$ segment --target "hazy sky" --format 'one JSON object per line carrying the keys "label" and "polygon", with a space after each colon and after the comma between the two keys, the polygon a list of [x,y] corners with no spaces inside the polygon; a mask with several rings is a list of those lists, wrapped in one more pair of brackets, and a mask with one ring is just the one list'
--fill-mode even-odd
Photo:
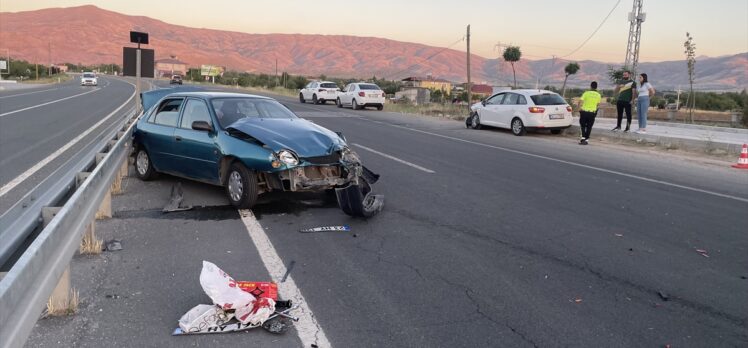
{"label": "hazy sky", "polygon": [[[498,53],[494,48],[497,42],[521,45],[525,57],[536,59],[567,55],[583,42],[601,22],[618,1],[548,0],[525,1],[487,0],[396,0],[326,0],[322,1],[296,0],[259,1],[255,0],[200,0],[107,0],[91,1],[63,0],[0,0],[0,11],[21,11],[52,7],[63,7],[92,4],[105,9],[132,15],[143,15],[180,25],[254,33],[303,33],[372,36],[439,46],[448,46],[464,36],[466,24],[472,24],[472,51],[486,57],[495,57]],[[686,31],[691,31],[697,46],[697,55],[717,56],[748,51],[748,0],[679,1],[675,0],[644,0],[647,19],[643,25],[640,61],[683,60],[683,43]],[[627,13],[631,11],[634,0],[621,0],[608,20],[594,37],[580,50],[566,59],[590,59],[612,62],[623,62],[628,31]],[[465,50],[464,41],[454,45],[454,49]]]}

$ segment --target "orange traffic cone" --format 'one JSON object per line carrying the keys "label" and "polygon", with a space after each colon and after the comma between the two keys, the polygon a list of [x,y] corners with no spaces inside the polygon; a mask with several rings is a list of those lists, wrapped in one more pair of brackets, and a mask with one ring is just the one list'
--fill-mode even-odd
{"label": "orange traffic cone", "polygon": [[740,156],[737,164],[731,166],[734,168],[744,169],[748,169],[748,144],[744,144],[742,148]]}

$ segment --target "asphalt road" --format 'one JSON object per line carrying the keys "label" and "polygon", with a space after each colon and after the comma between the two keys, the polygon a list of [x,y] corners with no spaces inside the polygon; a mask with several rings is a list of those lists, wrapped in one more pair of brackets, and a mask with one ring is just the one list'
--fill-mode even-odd
{"label": "asphalt road", "polygon": [[0,93],[0,188],[0,214],[5,211],[45,178],[52,174],[57,167],[74,156],[81,148],[118,120],[130,109],[129,105],[105,120],[107,116],[126,102],[134,94],[134,85],[120,78],[99,76],[99,87],[82,87],[76,78],[64,83],[36,88],[4,92]]}
{"label": "asphalt road", "polygon": [[[511,347],[614,346],[732,347],[748,345],[748,234],[748,173],[663,154],[642,153],[622,147],[579,146],[571,139],[536,133],[521,138],[499,130],[467,130],[462,123],[373,111],[354,111],[329,105],[303,105],[293,98],[278,98],[301,116],[335,131],[342,131],[368,167],[382,176],[374,191],[385,195],[385,209],[369,221],[348,218],[325,197],[267,196],[252,210],[285,265],[295,264],[290,273],[331,345],[342,347],[400,346],[493,346]],[[182,346],[217,345],[298,346],[295,335],[273,336],[263,333],[172,338],[168,334],[178,318],[192,306],[208,301],[197,283],[201,259],[213,261],[237,279],[267,279],[268,275],[238,213],[227,208],[222,189],[165,176],[148,184],[129,177],[127,194],[115,199],[115,218],[96,226],[104,238],[122,238],[125,250],[96,257],[77,257],[73,266],[85,301],[81,317],[40,321],[28,346],[52,346],[61,342],[80,346]],[[184,182],[186,203],[200,208],[168,216],[159,213],[174,182]],[[352,232],[301,234],[299,228],[349,224]],[[111,300],[114,293],[126,296]]]}

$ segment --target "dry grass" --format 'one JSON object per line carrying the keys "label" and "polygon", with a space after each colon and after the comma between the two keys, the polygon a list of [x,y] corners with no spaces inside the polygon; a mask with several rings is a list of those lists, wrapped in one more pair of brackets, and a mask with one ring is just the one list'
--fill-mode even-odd
{"label": "dry grass", "polygon": [[102,251],[103,241],[97,238],[94,231],[90,231],[85,233],[80,245],[79,250],[80,254],[89,255],[99,255]]}
{"label": "dry grass", "polygon": [[79,305],[79,292],[73,288],[71,289],[69,294],[67,303],[65,304],[54,303],[51,297],[47,303],[46,311],[44,316],[65,316],[74,314],[77,312]]}
{"label": "dry grass", "polygon": [[468,116],[467,106],[463,105],[443,104],[433,103],[424,105],[400,104],[386,103],[384,110],[388,112],[393,112],[407,114],[413,114],[438,117],[442,117],[462,121]]}
{"label": "dry grass", "polygon": [[27,80],[22,82],[25,84],[47,84],[58,83],[58,77],[60,83],[65,82],[71,79],[73,77],[70,75],[64,74],[60,74],[58,75],[53,75],[52,77],[37,79],[39,80]]}

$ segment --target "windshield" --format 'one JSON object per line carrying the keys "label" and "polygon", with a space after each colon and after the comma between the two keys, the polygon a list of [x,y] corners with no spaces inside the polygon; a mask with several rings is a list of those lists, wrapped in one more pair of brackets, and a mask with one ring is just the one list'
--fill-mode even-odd
{"label": "windshield", "polygon": [[88,78],[92,78],[96,76],[92,73],[85,73],[84,72],[83,77]]}
{"label": "windshield", "polygon": [[566,101],[562,97],[557,94],[545,93],[547,94],[542,94],[531,96],[531,98],[535,105],[541,106],[554,105],[566,105]]}
{"label": "windshield", "polygon": [[218,121],[222,128],[226,128],[235,122],[243,118],[263,118],[286,119],[294,119],[298,117],[287,108],[276,101],[266,99],[237,97],[235,98],[217,98],[212,100],[212,104]]}
{"label": "windshield", "polygon": [[319,86],[322,88],[338,88],[337,84],[333,83],[323,83]]}
{"label": "windshield", "polygon": [[359,84],[359,89],[364,90],[380,90],[380,89],[377,85],[371,84]]}

